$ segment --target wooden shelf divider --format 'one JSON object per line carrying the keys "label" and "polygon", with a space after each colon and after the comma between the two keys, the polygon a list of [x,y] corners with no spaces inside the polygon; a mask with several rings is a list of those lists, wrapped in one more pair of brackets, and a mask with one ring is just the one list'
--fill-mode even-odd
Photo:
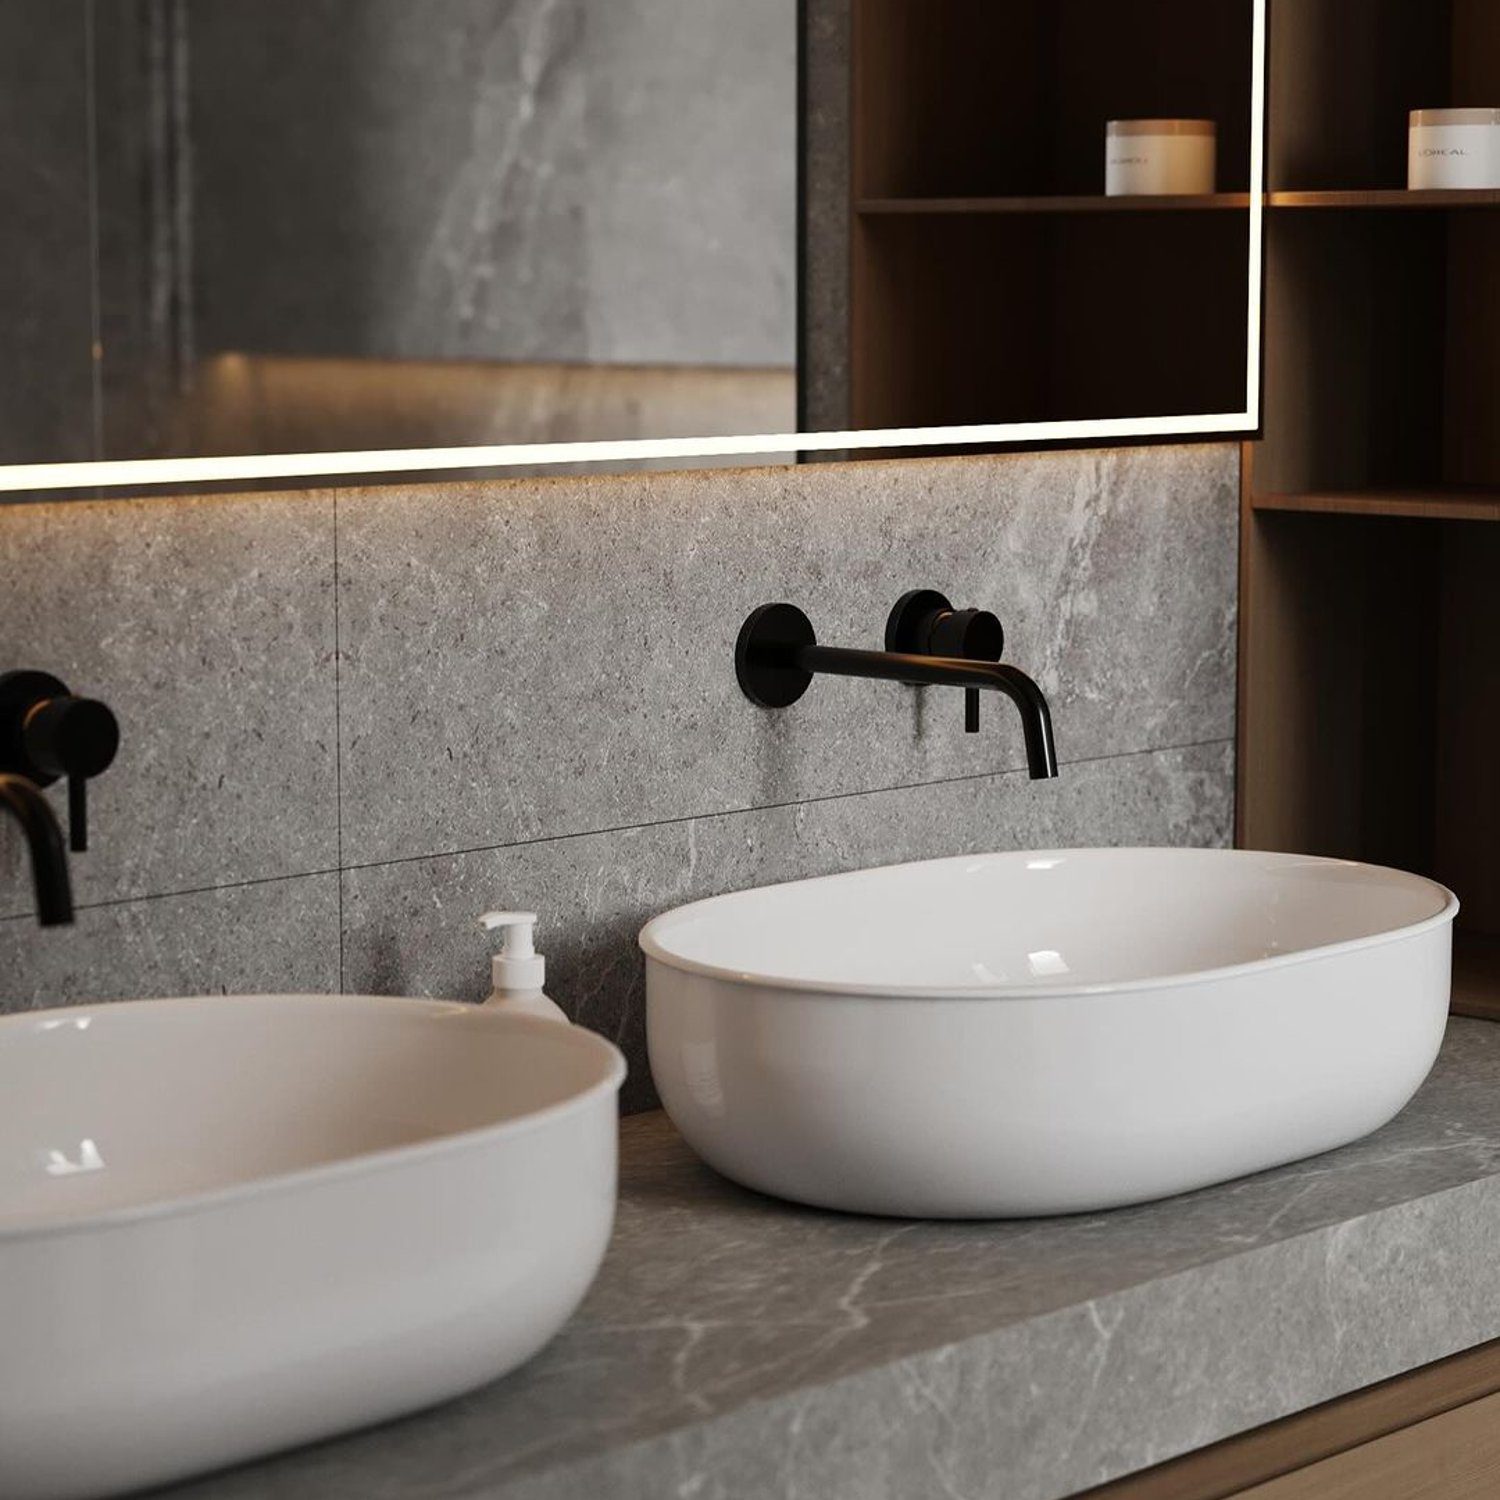
{"label": "wooden shelf divider", "polygon": [[1466,209],[1492,209],[1500,206],[1500,190],[1477,189],[1469,190],[1413,191],[1398,188],[1394,189],[1292,191],[1278,190],[1268,194],[1267,205],[1274,210],[1395,210],[1408,211]]}
{"label": "wooden shelf divider", "polygon": [[1247,210],[1251,204],[1249,193],[1219,193],[1202,195],[1111,197],[1100,195],[1051,195],[984,197],[883,197],[858,199],[854,211],[861,216],[944,214],[1001,215],[1186,212]]}
{"label": "wooden shelf divider", "polygon": [[1438,487],[1422,490],[1384,490],[1289,493],[1251,493],[1250,508],[1258,512],[1294,512],[1312,514],[1419,518],[1433,520],[1500,521],[1500,491]]}
{"label": "wooden shelf divider", "polygon": [[[986,215],[1178,213],[1248,210],[1252,199],[1248,193],[1115,197],[1099,195],[968,196],[894,196],[861,198],[854,203],[855,214],[862,216],[901,215]],[[1268,210],[1297,211],[1316,210],[1414,211],[1481,210],[1500,209],[1500,190],[1432,191],[1338,189],[1309,191],[1281,190],[1269,193],[1263,200]]]}

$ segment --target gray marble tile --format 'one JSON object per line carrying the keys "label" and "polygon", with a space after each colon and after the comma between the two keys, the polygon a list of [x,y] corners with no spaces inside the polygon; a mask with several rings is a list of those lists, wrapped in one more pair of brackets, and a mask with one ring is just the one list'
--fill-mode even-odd
{"label": "gray marble tile", "polygon": [[605,1269],[576,1318],[548,1350],[513,1376],[436,1412],[188,1486],[180,1500],[349,1500],[421,1494],[434,1500],[565,1500],[595,1493],[616,1500],[764,1500],[802,1494],[825,1500],[1055,1500],[1500,1336],[1500,1027],[1456,1019],[1432,1077],[1398,1120],[1365,1141],[1321,1157],[1170,1201],[1099,1215],[1002,1223],[901,1223],[799,1209],[742,1191],[699,1165],[659,1114],[624,1123],[620,1215]]}
{"label": "gray marble tile", "polygon": [[86,1001],[220,993],[333,992],[338,991],[339,933],[337,876],[327,874],[81,908],[72,927],[41,929],[27,917],[0,919],[0,1013]]}
{"label": "gray marble tile", "polygon": [[[586,360],[590,362],[789,365],[794,361],[796,1],[664,0],[425,0],[222,0],[190,10],[196,210],[195,276],[200,287],[199,348],[408,359]],[[442,441],[480,440],[453,429]]]}
{"label": "gray marble tile", "polygon": [[772,714],[745,701],[732,674],[733,641],[747,611],[773,598],[803,604],[825,642],[879,646],[888,609],[908,587],[941,587],[957,604],[995,607],[1009,631],[1008,658],[1037,676],[1051,696],[1063,760],[1220,740],[1232,735],[1238,451],[1223,445],[597,479],[555,488],[539,480],[358,491],[340,503],[340,578],[344,849],[354,864],[1003,770],[1023,764],[1019,727],[1007,703],[987,703],[984,733],[964,736],[957,694],[822,679],[794,709]]}
{"label": "gray marble tile", "polygon": [[648,918],[677,904],[727,890],[899,861],[1001,848],[1123,844],[1227,845],[1232,811],[1232,756],[1228,744],[1110,759],[1074,766],[1055,782],[1035,783],[1016,773],[533,843],[503,849],[349,870],[344,876],[345,984],[350,990],[481,999],[488,991],[487,947],[475,921],[481,912],[501,905],[536,910],[542,916],[537,941],[549,960],[548,991],[573,1018],[613,1038],[626,1052],[632,1071],[621,1099],[629,1111],[655,1103],[645,1056],[643,967],[635,936]]}
{"label": "gray marble tile", "polygon": [[[583,67],[587,80],[586,149],[580,199],[588,265],[583,292],[588,356],[602,362],[792,366],[795,362],[798,0],[612,0],[588,8],[583,31]],[[729,425],[723,431],[751,431],[750,425]]]}
{"label": "gray marble tile", "polygon": [[255,0],[220,0],[191,8],[197,237],[195,274],[202,289],[199,348],[394,358],[583,358],[583,304],[587,275],[580,206],[586,78],[579,59],[583,6],[575,0]]}
{"label": "gray marble tile", "polygon": [[[195,303],[217,309],[213,297],[195,298],[191,282],[194,232],[190,90],[181,85],[192,63],[189,25],[206,7],[162,4],[162,0],[112,0],[90,4],[96,133],[93,161],[99,339],[100,458],[140,458],[184,452],[181,410],[188,390],[202,396],[199,370],[186,367],[185,358],[193,348]],[[270,441],[254,439],[233,445],[198,447],[197,452],[277,451]]]}
{"label": "gray marble tile", "polygon": [[0,402],[0,463],[83,460],[93,456],[93,391],[86,23],[85,0],[53,0],[47,4],[10,3],[0,7],[0,197],[6,206],[0,224],[0,367],[4,384]]}
{"label": "gray marble tile", "polygon": [[[0,508],[0,670],[25,666],[53,672],[79,694],[104,698],[119,717],[123,743],[115,765],[90,787],[91,849],[71,860],[77,900],[95,902],[335,868],[337,852],[333,558],[333,504],[328,492],[274,496],[60,503]],[[29,909],[20,840],[8,824],[0,829],[0,914]],[[59,810],[66,804],[60,787],[52,792]]]}

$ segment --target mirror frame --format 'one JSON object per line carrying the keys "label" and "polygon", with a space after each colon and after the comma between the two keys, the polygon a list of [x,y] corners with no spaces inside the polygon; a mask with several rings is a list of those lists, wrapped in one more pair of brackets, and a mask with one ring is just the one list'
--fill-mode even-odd
{"label": "mirror frame", "polygon": [[1263,325],[1267,0],[1252,0],[1252,48],[1247,369],[1244,409],[1239,412],[1169,416],[657,439],[643,439],[123,460],[100,460],[0,465],[0,493],[174,487],[306,478],[325,480],[368,476],[574,465],[741,458],[752,464],[759,456],[878,450],[970,447],[1029,448],[1256,436],[1260,435]]}

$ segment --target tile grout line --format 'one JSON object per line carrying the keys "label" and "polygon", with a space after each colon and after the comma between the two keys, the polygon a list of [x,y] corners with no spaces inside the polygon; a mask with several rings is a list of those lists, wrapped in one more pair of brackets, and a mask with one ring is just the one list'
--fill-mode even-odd
{"label": "tile grout line", "polygon": [[342,803],[341,668],[339,521],[338,490],[331,491],[332,523],[332,563],[334,651],[335,783],[337,892],[336,900],[338,961],[338,992],[343,994],[345,985],[344,891],[343,862]]}
{"label": "tile grout line", "polygon": [[[362,862],[343,867],[352,872],[447,858],[455,858],[583,838],[605,836],[758,813],[787,810],[861,798],[1002,779],[1024,774],[1027,768],[1023,765],[966,775],[809,796],[782,801],[679,815],[665,818],[503,841],[492,845],[474,846]],[[1143,756],[1175,753],[1235,744],[1233,735],[1208,740],[1125,751],[1059,762],[1060,768],[1090,766]]]}
{"label": "tile grout line", "polygon": [[[569,831],[488,845],[436,851],[344,866],[322,867],[200,886],[131,895],[78,904],[78,910],[93,910],[333,875],[339,876],[340,952],[342,981],[342,875],[349,873],[445,859],[453,859],[581,839],[608,836],[722,818],[732,818],[834,802],[999,779],[1024,774],[1024,765],[969,775],[817,795],[779,803],[757,804],[641,822]],[[1060,762],[1063,767],[1083,767],[1121,760],[1233,745],[1233,735],[1207,740],[1129,750]],[[30,920],[29,912],[0,913],[0,924]]]}
{"label": "tile grout line", "polygon": [[[339,874],[336,867],[318,867],[279,874],[248,878],[215,884],[144,893],[100,900],[75,902],[75,911],[92,911],[207,894],[252,889],[261,886],[287,883]],[[0,914],[0,925],[35,921],[34,914],[28,910]]]}

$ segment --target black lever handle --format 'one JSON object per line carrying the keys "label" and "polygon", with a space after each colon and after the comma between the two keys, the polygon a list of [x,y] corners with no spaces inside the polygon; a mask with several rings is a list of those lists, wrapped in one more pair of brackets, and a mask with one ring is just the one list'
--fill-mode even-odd
{"label": "black lever handle", "polygon": [[88,840],[86,781],[107,769],[117,754],[121,735],[115,715],[103,702],[71,695],[63,683],[48,673],[17,671],[0,675],[0,770],[20,774],[43,787],[64,776],[68,781],[70,847],[76,852],[86,851]]}
{"label": "black lever handle", "polygon": [[68,695],[40,700],[26,716],[23,728],[23,745],[36,770],[49,778],[67,777],[71,849],[77,853],[87,850],[87,781],[112,765],[119,746],[119,725],[112,711],[100,701]]}
{"label": "black lever handle", "polygon": [[[932,590],[915,590],[901,596],[887,621],[886,650],[901,653],[999,662],[1003,656],[1005,636],[1001,622],[992,612],[974,609],[954,610],[946,596]],[[965,731],[976,734],[980,727],[980,693],[972,688],[965,690]]]}

